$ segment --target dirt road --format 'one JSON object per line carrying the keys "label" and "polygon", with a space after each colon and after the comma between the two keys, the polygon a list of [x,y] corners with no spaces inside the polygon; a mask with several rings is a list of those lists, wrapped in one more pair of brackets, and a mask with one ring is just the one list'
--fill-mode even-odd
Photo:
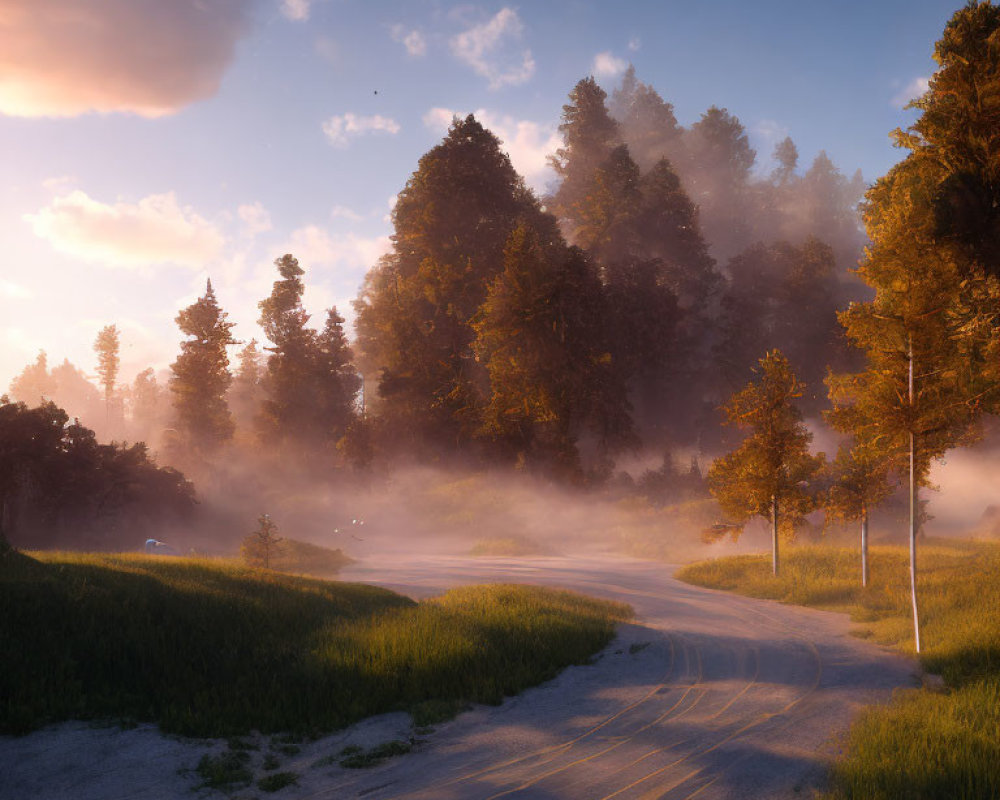
{"label": "dirt road", "polygon": [[[842,616],[694,588],[673,579],[665,565],[614,558],[477,559],[424,557],[382,561],[377,569],[357,566],[342,579],[379,583],[420,598],[454,585],[487,582],[518,582],[560,586],[631,603],[638,617],[593,664],[571,668],[554,680],[495,707],[478,707],[428,733],[420,732],[415,750],[366,770],[345,770],[331,757],[348,744],[372,744],[413,734],[405,715],[387,715],[304,747],[301,754],[281,768],[298,772],[298,783],[274,795],[281,798],[518,798],[583,800],[587,798],[808,798],[821,783],[827,761],[838,752],[838,740],[863,704],[886,701],[894,687],[914,685],[915,662],[848,635],[850,622]],[[0,742],[0,760],[10,784],[35,797],[171,797],[191,786],[194,778],[176,774],[185,753],[191,767],[206,745],[162,745],[166,752],[155,764],[129,752],[129,742],[157,742],[155,731],[83,731],[74,728],[76,751],[69,757],[53,738],[66,728]],[[120,753],[113,794],[92,760],[89,780],[71,767],[95,747]],[[54,779],[47,784],[36,780],[46,770]],[[239,797],[259,796],[252,788],[238,793]]]}

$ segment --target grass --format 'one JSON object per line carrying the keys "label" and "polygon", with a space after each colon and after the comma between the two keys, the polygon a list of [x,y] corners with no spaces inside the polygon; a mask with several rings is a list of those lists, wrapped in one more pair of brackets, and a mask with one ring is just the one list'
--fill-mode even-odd
{"label": "grass", "polygon": [[[909,690],[898,692],[889,706],[870,709],[851,729],[846,758],[834,765],[830,798],[952,800],[1000,798],[1000,546],[989,543],[931,540],[918,547],[918,598],[921,606],[922,644],[921,663],[928,672],[943,675],[947,691]],[[860,556],[856,550],[825,547],[786,547],[779,579],[770,574],[770,556],[743,556],[690,565],[678,571],[678,577],[694,584],[815,607],[847,611],[861,625],[860,634],[913,653],[907,549],[900,547],[877,547],[871,549],[871,580],[868,588],[860,587]]]}
{"label": "grass", "polygon": [[233,562],[126,555],[50,553],[28,555],[7,550],[0,559],[0,732],[22,733],[47,723],[68,719],[107,719],[157,722],[165,731],[195,736],[240,736],[252,730],[312,734],[333,730],[376,713],[423,708],[423,717],[470,702],[495,702],[549,678],[568,665],[583,662],[610,641],[616,623],[630,615],[628,607],[564,592],[517,586],[469,587],[419,604],[387,590],[253,570]]}

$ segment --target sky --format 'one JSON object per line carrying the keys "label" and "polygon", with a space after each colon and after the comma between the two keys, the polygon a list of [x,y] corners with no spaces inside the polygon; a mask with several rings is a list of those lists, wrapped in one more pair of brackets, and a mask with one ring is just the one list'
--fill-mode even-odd
{"label": "sky", "polygon": [[539,194],[552,185],[546,158],[559,144],[557,125],[567,95],[577,81],[592,74],[610,94],[628,63],[674,107],[680,124],[691,125],[710,104],[726,108],[745,124],[765,174],[775,142],[790,135],[805,168],[822,148],[848,176],[858,168],[871,183],[903,155],[889,144],[888,132],[915,119],[903,105],[922,91],[934,68],[931,50],[960,0],[847,0],[837,3],[766,0],[595,2],[556,0],[519,5],[425,1],[285,0],[0,0],[0,392],[43,349],[51,366],[67,358],[90,375],[95,372],[94,339],[102,326],[116,323],[122,334],[122,382],[149,366],[164,370],[178,353],[177,312],[202,294],[208,277],[240,340],[261,339],[256,308],[277,277],[273,261],[290,251],[306,271],[305,305],[319,326],[331,304],[349,319],[363,276],[389,246],[391,206],[423,154],[441,140],[454,113],[473,113],[499,136],[518,171]]}

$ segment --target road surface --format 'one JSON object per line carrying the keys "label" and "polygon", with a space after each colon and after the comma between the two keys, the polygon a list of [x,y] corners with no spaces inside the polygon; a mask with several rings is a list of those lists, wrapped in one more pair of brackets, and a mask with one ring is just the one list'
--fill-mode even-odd
{"label": "road surface", "polygon": [[[915,685],[916,662],[849,635],[847,617],[696,588],[673,579],[668,565],[611,557],[510,559],[398,556],[395,561],[380,557],[377,566],[356,565],[341,578],[376,583],[422,598],[452,586],[488,582],[529,583],[563,587],[632,604],[637,617],[591,665],[571,667],[552,681],[493,707],[478,706],[429,732],[412,730],[407,714],[384,715],[307,745],[280,767],[298,773],[298,782],[274,795],[283,800],[506,798],[545,800],[804,798],[812,796],[852,719],[865,704],[887,701],[894,687]],[[75,800],[185,796],[199,779],[191,770],[203,753],[224,749],[226,743],[192,742],[162,736],[150,725],[126,732],[71,723],[18,739],[0,738],[0,797],[30,797]],[[416,735],[414,751],[361,771],[340,768],[338,755],[345,745],[367,746]],[[260,792],[253,787],[237,791],[233,797],[260,797]]]}

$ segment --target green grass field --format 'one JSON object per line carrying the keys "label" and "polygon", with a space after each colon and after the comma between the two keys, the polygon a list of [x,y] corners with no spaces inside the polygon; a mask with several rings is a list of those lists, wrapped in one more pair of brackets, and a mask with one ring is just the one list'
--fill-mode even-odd
{"label": "green grass field", "polygon": [[[918,547],[918,591],[922,620],[922,663],[929,672],[943,675],[947,691],[911,690],[898,692],[890,706],[872,709],[851,729],[847,757],[834,766],[831,798],[926,800],[993,799],[1000,797],[1000,544],[932,540]],[[770,575],[770,555],[733,557],[689,565],[678,572],[678,577],[690,583],[793,603],[848,612],[861,626],[858,633],[913,653],[907,549],[900,547],[876,547],[871,549],[871,580],[868,588],[860,587],[860,555],[857,550],[826,547],[786,547],[780,579]]]}
{"label": "green grass field", "polygon": [[314,733],[331,730],[376,713],[407,709],[426,719],[473,701],[492,703],[554,676],[567,665],[584,662],[611,640],[616,623],[631,616],[628,607],[570,593],[523,586],[466,587],[419,604],[385,589],[256,571],[228,561],[124,555],[37,553],[27,555],[8,549],[0,561],[0,732],[20,733],[49,722],[75,718],[157,722],[165,731],[198,736],[233,735],[251,730]]}

